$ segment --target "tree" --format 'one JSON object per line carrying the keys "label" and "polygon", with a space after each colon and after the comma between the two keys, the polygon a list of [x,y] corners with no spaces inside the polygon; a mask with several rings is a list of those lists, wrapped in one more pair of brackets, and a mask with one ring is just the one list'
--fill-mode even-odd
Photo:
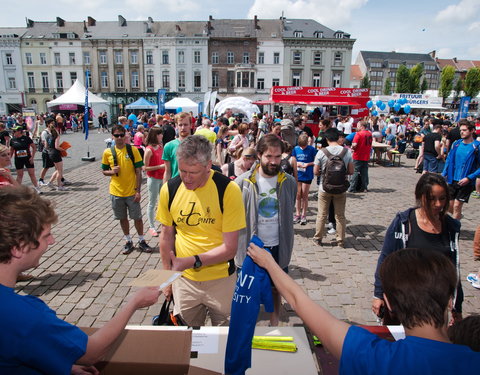
{"label": "tree", "polygon": [[424,92],[428,90],[428,83],[425,77],[422,82],[421,88],[420,92],[423,94]]}
{"label": "tree", "polygon": [[455,75],[455,69],[453,66],[447,65],[442,70],[440,77],[440,82],[439,95],[443,98],[443,104],[450,94],[453,88],[453,83]]}
{"label": "tree", "polygon": [[454,93],[454,101],[457,101],[459,98],[461,94],[462,90],[464,90],[464,81],[460,78],[458,78],[455,84],[453,89]]}
{"label": "tree", "polygon": [[408,68],[405,65],[401,64],[397,71],[397,77],[396,92],[399,93],[409,93],[410,86],[409,85],[410,76]]}
{"label": "tree", "polygon": [[391,81],[389,77],[388,76],[385,82],[384,89],[383,95],[391,95],[392,93]]}
{"label": "tree", "polygon": [[423,74],[424,69],[422,64],[417,64],[409,70],[409,92],[412,93],[420,93],[421,85],[421,78]]}
{"label": "tree", "polygon": [[360,86],[360,88],[366,88],[370,89],[371,87],[370,80],[367,72],[364,77],[362,79]]}
{"label": "tree", "polygon": [[472,100],[479,94],[480,90],[480,69],[476,67],[469,69],[466,75],[464,83],[464,88],[463,88],[465,95],[466,96],[470,96]]}

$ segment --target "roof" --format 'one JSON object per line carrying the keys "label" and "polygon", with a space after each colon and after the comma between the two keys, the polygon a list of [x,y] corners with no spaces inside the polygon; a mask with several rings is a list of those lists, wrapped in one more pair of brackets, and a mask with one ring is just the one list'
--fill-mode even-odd
{"label": "roof", "polygon": [[436,58],[436,61],[441,69],[442,69],[446,66],[452,66],[454,67],[456,71],[467,71],[471,68],[476,67],[480,67],[480,61],[470,60],[459,60],[455,58],[451,59],[442,59]]}
{"label": "roof", "polygon": [[82,37],[84,32],[82,22],[65,22],[63,26],[58,26],[57,22],[41,22],[35,21],[32,26],[25,28],[25,34],[22,36],[25,38],[44,38],[51,39],[55,38],[54,34],[63,33],[75,33],[79,39]]}
{"label": "roof", "polygon": [[361,73],[360,66],[358,65],[351,65],[350,78],[350,80],[362,80],[363,76],[362,71]]}
{"label": "roof", "polygon": [[18,38],[22,36],[26,31],[26,27],[0,27],[0,39],[7,39]]}
{"label": "roof", "polygon": [[[303,34],[303,38],[318,38],[314,35],[316,31],[323,33],[323,38],[335,38],[335,33],[337,32],[321,24],[314,20],[310,19],[284,19],[284,30],[283,34],[285,38],[295,38],[294,31],[301,31]],[[350,37],[350,34],[344,33],[346,37]]]}
{"label": "roof", "polygon": [[428,62],[435,63],[435,61],[430,54],[411,53],[395,52],[366,51],[360,51],[364,61],[368,66],[370,60],[388,61],[403,62],[403,61],[410,62],[417,62],[415,63],[424,62]]}
{"label": "roof", "polygon": [[211,22],[212,29],[210,31],[210,37],[249,37],[253,38],[257,35],[253,19],[213,19],[209,22]]}

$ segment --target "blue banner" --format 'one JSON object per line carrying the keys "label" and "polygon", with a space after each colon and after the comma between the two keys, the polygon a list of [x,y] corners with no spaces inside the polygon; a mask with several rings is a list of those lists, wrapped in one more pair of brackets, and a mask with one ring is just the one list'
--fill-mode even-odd
{"label": "blue banner", "polygon": [[164,89],[159,89],[158,91],[157,98],[158,108],[157,113],[163,115],[165,114],[165,104],[166,90]]}
{"label": "blue banner", "polygon": [[89,116],[88,97],[88,90],[89,74],[89,70],[86,70],[85,87],[86,91],[85,92],[85,100],[84,117],[83,122],[85,133],[85,140],[89,139],[88,138],[89,130]]}
{"label": "blue banner", "polygon": [[467,96],[463,96],[465,97],[462,97],[460,102],[457,116],[456,121],[457,122],[461,119],[466,118],[468,114],[469,105],[471,100],[471,97]]}

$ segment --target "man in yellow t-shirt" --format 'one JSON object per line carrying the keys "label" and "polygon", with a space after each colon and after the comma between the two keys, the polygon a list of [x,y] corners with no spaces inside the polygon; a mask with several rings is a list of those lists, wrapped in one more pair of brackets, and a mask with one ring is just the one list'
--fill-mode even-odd
{"label": "man in yellow t-shirt", "polygon": [[[245,227],[245,213],[240,188],[226,177],[211,170],[211,144],[204,136],[194,135],[185,138],[178,148],[176,154],[180,174],[162,186],[158,208],[157,219],[163,226],[160,238],[160,250],[164,269],[184,271],[183,276],[173,284],[173,295],[175,302],[175,314],[179,313],[189,326],[200,326],[205,324],[206,315],[208,310],[213,325],[228,325],[236,277],[234,273],[235,269],[233,262],[229,262],[236,254],[239,230]],[[172,286],[164,290],[165,298],[171,298]],[[220,199],[222,186],[224,190],[222,201]]]}
{"label": "man in yellow t-shirt", "polygon": [[132,155],[134,160],[132,162],[125,140],[126,131],[122,125],[116,125],[112,127],[112,133],[115,143],[116,162],[111,148],[105,149],[102,158],[102,169],[105,176],[111,177],[109,190],[115,220],[119,220],[126,242],[123,249],[123,254],[127,255],[131,253],[135,248],[131,237],[127,212],[134,223],[136,229],[139,237],[138,248],[141,252],[151,253],[152,249],[145,241],[144,236],[142,215],[140,203],[141,195],[141,185],[142,181],[141,170],[143,162],[138,149],[130,146]]}

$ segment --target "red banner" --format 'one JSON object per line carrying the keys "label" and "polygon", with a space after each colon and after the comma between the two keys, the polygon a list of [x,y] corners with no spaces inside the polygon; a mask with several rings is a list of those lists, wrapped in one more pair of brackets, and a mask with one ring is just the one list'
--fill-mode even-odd
{"label": "red banner", "polygon": [[369,89],[357,88],[342,88],[320,87],[305,87],[283,86],[276,86],[271,89],[270,100],[279,103],[304,104],[337,105],[358,106],[363,107],[370,98],[370,94]]}

